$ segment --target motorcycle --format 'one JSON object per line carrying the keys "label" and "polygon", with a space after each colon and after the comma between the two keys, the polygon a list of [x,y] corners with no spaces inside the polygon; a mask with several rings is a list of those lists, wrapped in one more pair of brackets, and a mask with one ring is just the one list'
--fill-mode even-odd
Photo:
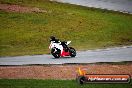
{"label": "motorcycle", "polygon": [[67,49],[64,48],[61,42],[59,42],[49,41],[51,42],[49,48],[51,50],[51,54],[56,58],[68,56],[75,57],[76,55],[76,50],[74,48],[70,47],[68,47],[68,45],[72,42],[70,41],[65,42],[66,46],[67,45]]}

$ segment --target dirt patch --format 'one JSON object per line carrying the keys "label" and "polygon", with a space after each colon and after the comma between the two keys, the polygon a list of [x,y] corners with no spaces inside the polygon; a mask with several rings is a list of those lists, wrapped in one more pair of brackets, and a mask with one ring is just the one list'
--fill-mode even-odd
{"label": "dirt patch", "polygon": [[57,65],[41,66],[1,66],[0,69],[0,78],[19,79],[75,79],[76,77],[77,71],[79,67],[84,68],[82,69],[87,69],[87,73],[90,74],[127,74],[131,75],[132,78],[132,64],[122,65],[118,65],[102,64],[89,64],[87,65]]}
{"label": "dirt patch", "polygon": [[9,12],[13,12],[26,13],[36,12],[37,13],[41,13],[46,12],[44,13],[48,12],[45,10],[39,9],[41,8],[33,7],[28,7],[17,5],[4,4],[0,4],[0,10],[3,10]]}

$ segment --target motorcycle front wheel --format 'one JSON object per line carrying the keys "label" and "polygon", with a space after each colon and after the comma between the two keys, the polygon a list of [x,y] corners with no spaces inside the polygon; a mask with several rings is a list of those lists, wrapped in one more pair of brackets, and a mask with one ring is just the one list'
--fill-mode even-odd
{"label": "motorcycle front wheel", "polygon": [[51,53],[55,58],[59,58],[60,56],[60,51],[55,51],[55,49],[51,49]]}

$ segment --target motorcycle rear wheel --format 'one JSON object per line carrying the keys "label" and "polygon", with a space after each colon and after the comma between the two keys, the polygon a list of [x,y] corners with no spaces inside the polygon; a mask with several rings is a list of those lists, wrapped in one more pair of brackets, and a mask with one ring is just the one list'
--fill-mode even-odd
{"label": "motorcycle rear wheel", "polygon": [[69,49],[70,55],[71,57],[75,57],[76,55],[76,50],[74,48],[70,47],[69,46],[70,51]]}

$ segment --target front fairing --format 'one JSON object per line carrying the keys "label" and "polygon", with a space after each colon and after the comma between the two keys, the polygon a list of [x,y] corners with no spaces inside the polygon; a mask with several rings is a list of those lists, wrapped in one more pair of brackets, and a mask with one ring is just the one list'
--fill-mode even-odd
{"label": "front fairing", "polygon": [[56,48],[60,49],[61,51],[63,47],[62,47],[61,43],[55,43],[51,41],[50,46],[49,44],[49,49]]}

